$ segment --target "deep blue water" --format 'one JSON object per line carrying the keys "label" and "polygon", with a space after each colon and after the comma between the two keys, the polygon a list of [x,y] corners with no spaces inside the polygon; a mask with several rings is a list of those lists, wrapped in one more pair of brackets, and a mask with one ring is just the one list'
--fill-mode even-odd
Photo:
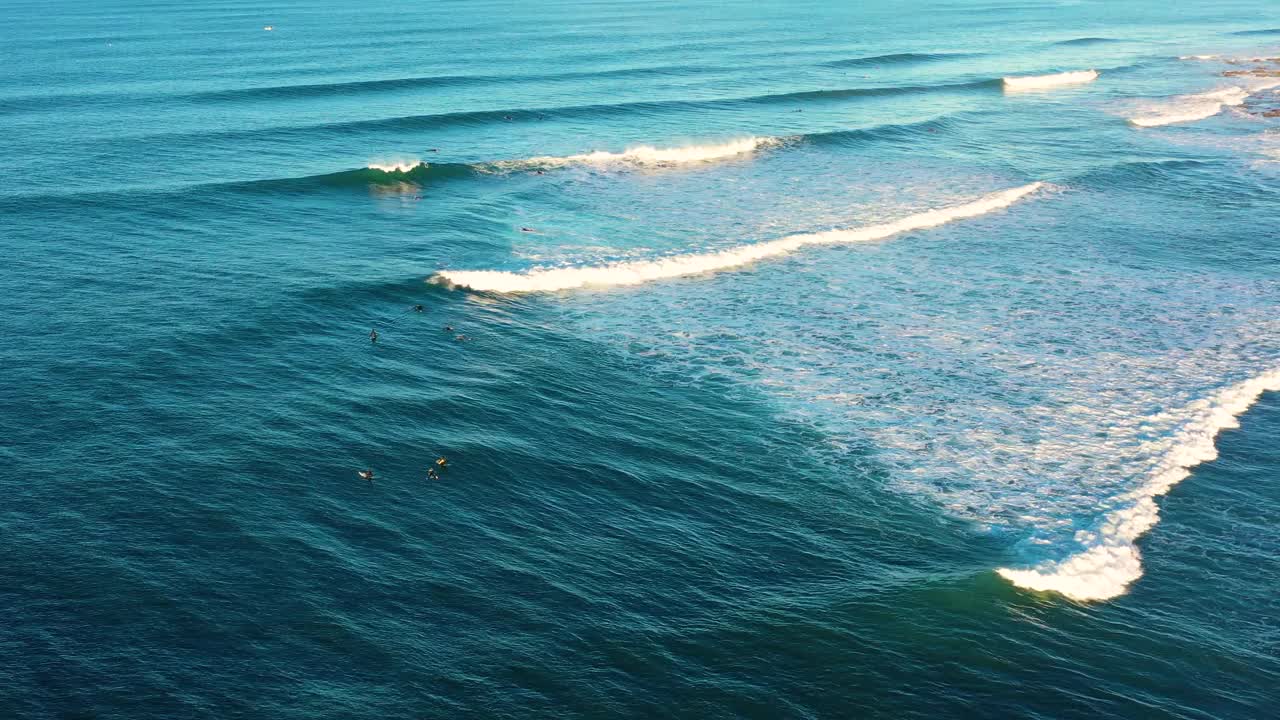
{"label": "deep blue water", "polygon": [[[1280,81],[1280,7],[1266,0],[1017,2],[407,2],[16,2],[0,0],[0,331],[0,480],[7,500],[0,508],[0,718],[934,718],[1267,718],[1280,697],[1280,232]],[[1021,90],[1002,79],[1091,70],[1099,76]]]}

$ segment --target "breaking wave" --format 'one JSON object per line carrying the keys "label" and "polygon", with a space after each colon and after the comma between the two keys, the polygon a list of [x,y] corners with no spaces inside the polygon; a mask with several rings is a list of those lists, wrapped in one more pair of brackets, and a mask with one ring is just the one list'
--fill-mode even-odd
{"label": "breaking wave", "polygon": [[1234,86],[1203,93],[1179,96],[1163,103],[1156,104],[1146,113],[1128,119],[1131,124],[1140,127],[1154,127],[1198,121],[1217,115],[1223,108],[1242,105],[1254,91],[1280,86],[1280,81],[1255,85],[1248,89],[1242,87]]}
{"label": "breaking wave", "polygon": [[504,293],[545,292],[590,287],[624,286],[733,268],[768,258],[787,255],[805,246],[855,243],[875,241],[905,232],[939,226],[955,220],[974,217],[1005,208],[1044,186],[1044,182],[1033,183],[994,193],[962,205],[925,211],[891,222],[853,229],[794,235],[771,241],[746,245],[715,252],[686,254],[645,261],[622,262],[599,266],[535,269],[524,272],[487,271],[440,271],[431,279],[474,290]]}
{"label": "breaking wave", "polygon": [[1192,467],[1217,458],[1216,437],[1221,431],[1238,427],[1238,417],[1252,406],[1265,391],[1280,391],[1280,367],[1227,388],[1186,408],[1187,416],[1179,431],[1159,443],[1157,455],[1161,458],[1149,472],[1146,481],[1137,489],[1112,499],[1122,507],[1109,513],[1098,530],[1077,532],[1076,539],[1085,549],[1061,561],[1051,562],[1034,569],[998,568],[997,573],[1018,586],[1032,590],[1056,592],[1079,601],[1105,600],[1120,595],[1143,574],[1140,552],[1134,542],[1159,522],[1159,508],[1155,500],[1189,475]]}
{"label": "breaking wave", "polygon": [[762,149],[778,145],[782,140],[772,137],[748,137],[717,144],[695,145],[661,148],[648,145],[635,146],[620,152],[599,151],[562,157],[545,156],[518,160],[489,163],[488,167],[501,170],[514,170],[562,167],[572,165],[614,165],[618,164],[645,167],[659,167],[703,163],[747,155]]}
{"label": "breaking wave", "polygon": [[417,160],[394,160],[378,163],[371,163],[366,169],[379,171],[385,173],[408,174],[420,168],[425,169],[429,166],[425,161]]}
{"label": "breaking wave", "polygon": [[1037,90],[1066,85],[1087,83],[1096,80],[1100,74],[1094,70],[1086,70],[1036,76],[1007,77],[1003,78],[1004,89],[1008,91]]}

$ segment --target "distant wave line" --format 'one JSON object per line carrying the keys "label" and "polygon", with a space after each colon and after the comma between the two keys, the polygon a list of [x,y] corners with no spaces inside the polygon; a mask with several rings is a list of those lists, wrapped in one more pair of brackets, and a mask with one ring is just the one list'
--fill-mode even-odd
{"label": "distant wave line", "polygon": [[462,111],[268,127],[264,128],[203,133],[178,132],[114,138],[118,141],[166,143],[178,139],[198,136],[201,140],[251,138],[256,140],[299,133],[327,133],[344,134],[390,130],[425,130],[457,126],[579,118],[600,118],[681,111],[799,103],[805,101],[858,99],[947,92],[961,92],[1000,87],[1000,79],[993,78],[944,84],[823,89],[725,98],[657,100],[534,108],[518,108]]}
{"label": "distant wave line", "polygon": [[1053,45],[1058,46],[1075,46],[1105,44],[1120,43],[1127,42],[1126,40],[1102,37],[1080,37],[1071,39],[1054,42]]}
{"label": "distant wave line", "polygon": [[842,59],[825,62],[821,64],[828,67],[857,67],[883,65],[912,64],[942,61],[952,59],[960,59],[976,57],[981,55],[976,53],[898,53]]}

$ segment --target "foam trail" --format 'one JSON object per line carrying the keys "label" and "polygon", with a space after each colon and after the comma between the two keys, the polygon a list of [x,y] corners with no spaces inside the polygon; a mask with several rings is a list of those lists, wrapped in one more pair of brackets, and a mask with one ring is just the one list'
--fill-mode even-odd
{"label": "foam trail", "polygon": [[1011,77],[1004,77],[1003,82],[1005,91],[1037,90],[1066,85],[1087,83],[1096,80],[1100,74],[1094,70],[1087,70],[1037,76]]}
{"label": "foam trail", "polygon": [[590,286],[599,287],[633,285],[651,281],[710,272],[740,266],[766,258],[783,256],[809,245],[843,244],[875,241],[905,232],[939,226],[952,221],[981,215],[1004,208],[1041,188],[1045,183],[1034,183],[994,193],[963,205],[926,211],[896,221],[854,229],[794,235],[771,241],[735,247],[717,252],[686,254],[648,261],[621,262],[602,266],[536,269],[521,273],[497,271],[442,271],[436,277],[444,281],[475,290],[508,293],[566,290]]}
{"label": "foam trail", "polygon": [[1140,551],[1133,543],[1159,521],[1159,508],[1155,500],[1189,475],[1192,467],[1217,458],[1216,437],[1223,430],[1239,427],[1238,416],[1250,408],[1265,391],[1280,391],[1280,368],[1276,368],[1224,389],[1208,399],[1199,401],[1188,408],[1190,415],[1180,431],[1162,443],[1164,452],[1142,486],[1116,498],[1124,506],[1107,514],[1101,527],[1095,532],[1079,532],[1076,539],[1086,546],[1084,550],[1063,560],[1028,570],[1001,568],[996,572],[1018,586],[1034,590],[1056,592],[1079,601],[1105,600],[1120,595],[1143,574]]}
{"label": "foam trail", "polygon": [[1280,82],[1264,82],[1253,86],[1249,89],[1235,86],[1198,94],[1180,96],[1154,109],[1149,114],[1129,118],[1130,123],[1139,127],[1155,127],[1201,120],[1217,115],[1225,107],[1239,106],[1244,103],[1251,93],[1280,85]]}
{"label": "foam trail", "polygon": [[599,151],[562,157],[543,156],[520,160],[492,163],[493,167],[506,170],[530,168],[534,167],[545,168],[584,164],[591,165],[621,164],[645,167],[656,167],[709,162],[749,154],[761,149],[779,144],[782,140],[772,137],[747,137],[716,144],[683,146],[668,148],[659,148],[647,145],[634,146],[619,153]]}

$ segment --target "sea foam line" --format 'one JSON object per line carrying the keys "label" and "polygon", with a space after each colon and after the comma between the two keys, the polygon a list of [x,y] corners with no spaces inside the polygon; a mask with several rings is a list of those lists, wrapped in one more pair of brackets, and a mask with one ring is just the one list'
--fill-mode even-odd
{"label": "sea foam line", "polygon": [[938,226],[956,220],[978,216],[1005,208],[1043,187],[1044,183],[1036,182],[990,194],[965,204],[922,212],[891,222],[859,228],[793,235],[770,241],[740,246],[716,252],[683,254],[654,260],[622,262],[599,266],[534,269],[523,273],[487,270],[469,271],[441,271],[432,279],[481,291],[513,293],[566,290],[591,286],[596,287],[635,285],[651,281],[704,273],[736,267],[767,258],[787,255],[805,246],[870,242],[906,232]]}
{"label": "sea foam line", "polygon": [[1114,498],[1122,507],[1107,514],[1099,530],[1078,532],[1076,538],[1085,549],[1063,560],[1030,569],[998,568],[997,573],[1021,588],[1056,592],[1078,601],[1106,600],[1120,595],[1143,574],[1141,554],[1134,542],[1159,522],[1159,507],[1155,500],[1191,474],[1191,468],[1217,458],[1216,438],[1221,431],[1239,427],[1238,417],[1251,407],[1265,391],[1280,391],[1280,368],[1276,368],[1221,390],[1209,398],[1198,401],[1187,408],[1189,414],[1180,431],[1164,441],[1160,459],[1139,488]]}
{"label": "sea foam line", "polygon": [[1094,70],[1076,71],[1037,76],[1003,77],[1003,88],[1008,91],[1037,90],[1066,85],[1087,83],[1096,80],[1100,74]]}

